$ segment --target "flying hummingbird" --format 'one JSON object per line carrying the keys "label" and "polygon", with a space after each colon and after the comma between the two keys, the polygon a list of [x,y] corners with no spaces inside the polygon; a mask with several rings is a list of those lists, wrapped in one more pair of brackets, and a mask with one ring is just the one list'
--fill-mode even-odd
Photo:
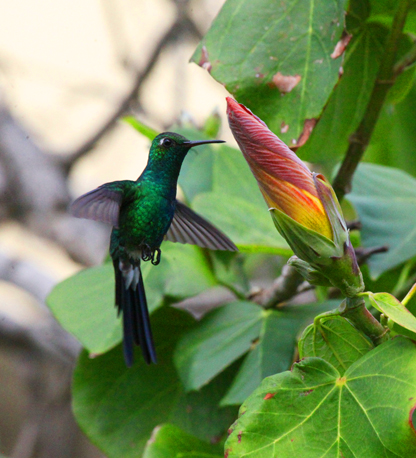
{"label": "flying hummingbird", "polygon": [[107,223],[113,226],[110,244],[110,251],[115,273],[115,303],[119,313],[123,318],[123,347],[126,366],[133,365],[133,344],[140,345],[146,363],[156,363],[156,357],[143,281],[140,267],[141,261],[150,261],[154,265],[159,264],[161,257],[160,246],[163,240],[192,244],[213,250],[238,251],[232,241],[215,227],[184,204],[176,200],[177,181],[182,163],[190,148],[207,143],[223,143],[223,140],[191,141],[176,133],[164,132],[155,137],[151,146],[147,165],[137,181],[126,180],[107,183],[81,196],[72,203],[71,211],[74,216]]}

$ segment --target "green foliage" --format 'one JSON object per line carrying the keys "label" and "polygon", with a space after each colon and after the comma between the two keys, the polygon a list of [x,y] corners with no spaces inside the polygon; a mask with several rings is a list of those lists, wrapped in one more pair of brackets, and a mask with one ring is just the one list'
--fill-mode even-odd
{"label": "green foliage", "polygon": [[416,335],[416,318],[403,304],[390,294],[386,293],[368,293],[371,305],[386,316],[402,327],[412,332],[414,338]]}
{"label": "green foliage", "polygon": [[[114,305],[114,276],[112,263],[82,271],[57,285],[49,296],[47,302],[51,310],[64,327],[76,337],[88,351],[94,354],[104,353],[121,341],[121,326]],[[199,248],[187,245],[167,244],[157,270],[151,268],[149,264],[145,263],[142,269],[150,311],[154,311],[161,306],[165,298],[183,299],[197,294],[217,283],[206,259]],[[178,258],[183,259],[179,265]]]}
{"label": "green foliage", "polygon": [[361,164],[354,177],[352,193],[348,197],[355,206],[363,227],[361,232],[363,246],[368,247],[386,246],[390,249],[385,253],[376,255],[370,258],[368,262],[371,274],[375,277],[407,260],[416,256],[416,180],[406,173],[396,169],[373,164]]}
{"label": "green foliage", "polygon": [[277,311],[271,311],[263,312],[260,334],[256,343],[252,346],[225,396],[221,401],[221,405],[240,405],[249,394],[260,385],[261,381],[268,376],[288,369],[296,357],[296,340],[298,335],[307,323],[317,314],[332,309],[335,305],[333,301],[328,301],[323,303],[319,303],[284,307]]}
{"label": "green foliage", "polygon": [[414,114],[416,110],[416,86],[413,78],[413,85],[409,92],[403,100],[396,104],[386,104],[382,112],[371,141],[365,155],[365,160],[376,163],[401,169],[416,176],[416,166],[414,146],[416,143],[416,131],[414,128]]}
{"label": "green foliage", "polygon": [[253,303],[239,301],[216,310],[204,317],[191,333],[187,333],[180,341],[175,353],[175,363],[184,386],[188,390],[198,389],[209,381],[245,353],[249,352],[228,393],[222,401],[222,405],[239,404],[258,385],[264,377],[288,368],[293,360],[296,337],[306,322],[319,312],[328,310],[334,306],[334,302],[287,307],[277,311],[265,310]]}
{"label": "green foliage", "polygon": [[320,358],[307,358],[294,365],[292,371],[284,372],[265,379],[260,387],[242,405],[239,418],[232,427],[232,432],[225,445],[227,458],[243,457],[249,455],[259,458],[306,456],[310,458],[326,456],[367,458],[383,456],[409,458],[416,455],[416,443],[409,417],[415,404],[416,388],[416,347],[411,341],[401,337],[387,342],[366,354],[348,368],[343,377],[331,364]]}
{"label": "green foliage", "polygon": [[[340,61],[330,57],[343,31],[345,1],[329,2],[325,0],[309,0],[301,4],[296,0],[277,2],[270,0],[259,0],[255,2],[248,0],[228,0],[224,6],[193,56],[194,61],[211,68],[211,75],[218,81],[225,85],[226,89],[239,101],[247,105],[277,133],[281,131],[282,139],[289,144],[297,140],[303,130],[306,119],[319,117],[338,78]],[[286,83],[284,76],[293,78]],[[284,88],[285,84],[289,84],[288,88]],[[293,90],[289,87],[294,84]]]}
{"label": "green foliage", "polygon": [[172,360],[173,348],[181,335],[195,326],[195,321],[187,314],[171,308],[162,308],[154,314],[152,322],[158,357],[158,364],[149,366],[137,356],[137,361],[131,369],[125,367],[120,346],[96,358],[90,359],[85,351],[81,355],[74,375],[73,390],[73,409],[78,422],[90,438],[101,447],[110,458],[126,458],[140,456],[153,429],[162,423],[170,422],[189,434],[206,441],[214,440],[224,434],[236,413],[235,408],[220,408],[218,405],[233,374],[234,368],[226,371],[197,393],[185,393],[177,376]]}
{"label": "green foliage", "polygon": [[317,320],[314,324],[309,326],[305,331],[299,342],[299,354],[300,358],[313,357],[319,357],[330,363],[334,367],[335,367],[342,376],[348,368],[365,354],[375,347],[371,342],[363,333],[359,331],[346,319],[340,316],[334,316]]}
{"label": "green foliage", "polygon": [[221,458],[223,455],[221,446],[208,444],[184,432],[174,425],[166,424],[155,429],[151,441],[149,441],[144,451],[143,458],[194,458],[198,457],[203,458]]}
{"label": "green foliage", "polygon": [[368,24],[364,21],[361,28],[354,35],[347,49],[343,64],[343,75],[330,98],[327,106],[318,124],[312,133],[309,140],[299,151],[299,156],[304,160],[319,163],[328,163],[332,165],[341,158],[346,150],[350,136],[358,126],[364,114],[374,84],[383,50],[383,43],[386,36],[386,28],[376,24]]}

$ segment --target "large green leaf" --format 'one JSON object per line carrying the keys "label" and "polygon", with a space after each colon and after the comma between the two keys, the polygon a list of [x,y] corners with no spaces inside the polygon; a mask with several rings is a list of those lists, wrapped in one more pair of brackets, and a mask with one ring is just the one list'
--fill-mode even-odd
{"label": "large green leaf", "polygon": [[416,255],[416,180],[406,173],[400,170],[373,164],[362,163],[354,176],[352,193],[347,196],[355,206],[362,224],[362,242],[364,247],[388,246],[389,250],[385,253],[375,255],[370,258],[368,262],[372,276],[377,277],[384,272],[400,264]]}
{"label": "large green leaf", "polygon": [[174,425],[167,424],[156,427],[152,435],[152,439],[148,443],[143,454],[143,458],[219,458],[223,457],[222,449],[219,445],[207,443],[184,432]]}
{"label": "large green leaf", "polygon": [[254,204],[249,201],[242,198],[218,192],[210,192],[212,193],[201,194],[196,197],[193,202],[193,208],[198,212],[224,231],[243,252],[263,252],[277,254],[289,257],[293,254],[286,242],[275,228],[271,217],[264,203],[260,206]]}
{"label": "large green leaf", "polygon": [[322,116],[305,145],[299,149],[298,153],[301,158],[308,161],[319,163],[328,162],[334,164],[347,150],[349,138],[358,126],[366,109],[376,77],[383,52],[383,42],[386,35],[386,29],[378,25],[364,23],[363,27],[356,33],[348,46],[343,66],[344,71],[339,83],[332,94]]}
{"label": "large green leaf", "polygon": [[226,456],[230,458],[251,456],[258,458],[288,458],[304,456],[310,458],[345,458],[394,457],[411,458],[416,456],[416,435],[411,423],[411,416],[415,405],[416,393],[416,347],[409,339],[399,337],[383,344],[368,353],[352,365],[342,377],[332,365],[320,358],[307,358],[294,365],[292,370],[265,379],[262,384],[246,401],[241,408],[239,418],[232,428],[232,432],[226,443]]}
{"label": "large green leaf", "polygon": [[197,389],[205,384],[244,354],[251,350],[222,404],[238,404],[267,376],[288,368],[292,361],[297,334],[305,323],[318,313],[334,307],[334,302],[299,306],[289,306],[277,311],[266,311],[257,305],[249,302],[241,301],[223,306],[204,317],[197,326],[183,336],[175,350],[175,363],[185,388],[189,390]]}
{"label": "large green leaf", "polygon": [[[105,352],[121,341],[121,327],[114,304],[114,275],[112,263],[105,265],[84,270],[65,280],[56,286],[47,299],[48,305],[62,326],[76,337],[89,352],[99,354]],[[216,284],[216,280],[201,250],[197,247],[166,242],[162,246],[162,258],[159,266],[155,267],[147,263],[142,263],[143,275],[150,312],[162,305],[164,297],[168,296],[174,299],[181,299],[195,295]]]}
{"label": "large green leaf", "polygon": [[228,304],[206,315],[196,327],[190,332],[185,334],[176,348],[174,360],[185,389],[190,390],[198,389],[208,382],[238,358],[248,351],[254,340],[259,336],[261,325],[262,316],[265,312],[258,306],[249,302],[240,301]]}
{"label": "large green leaf", "polygon": [[342,317],[331,317],[329,318],[322,318],[318,322],[311,325],[306,329],[299,343],[299,354],[300,358],[311,357],[319,357],[330,363],[338,370],[341,375],[356,361],[366,353],[375,347],[368,338],[354,327],[348,320]]}
{"label": "large green leaf", "polygon": [[[193,56],[193,60],[210,69],[211,75],[220,82],[242,103],[251,109],[288,143],[298,138],[302,131],[306,119],[318,118],[337,80],[341,61],[330,57],[343,30],[346,1],[309,0],[305,1],[293,0],[278,2],[271,0],[228,0],[225,4]],[[296,87],[284,89],[278,82],[287,77],[292,77]]]}
{"label": "large green leaf", "polygon": [[100,354],[117,344],[121,339],[121,329],[114,303],[114,272],[112,264],[105,265],[84,270],[74,275],[55,286],[47,299],[47,304],[62,327],[72,334],[92,353]]}
{"label": "large green leaf", "polygon": [[101,448],[109,458],[132,458],[140,457],[155,426],[165,423],[171,423],[202,440],[218,440],[237,412],[234,408],[219,408],[218,404],[235,372],[233,368],[223,373],[200,391],[187,394],[183,391],[172,361],[172,353],[178,339],[184,331],[191,328],[195,322],[188,314],[169,307],[165,307],[156,312],[152,317],[158,364],[149,366],[139,357],[131,369],[125,367],[120,346],[94,359],[90,359],[85,351],[81,355],[74,375],[73,388],[73,410],[80,425],[93,442]]}

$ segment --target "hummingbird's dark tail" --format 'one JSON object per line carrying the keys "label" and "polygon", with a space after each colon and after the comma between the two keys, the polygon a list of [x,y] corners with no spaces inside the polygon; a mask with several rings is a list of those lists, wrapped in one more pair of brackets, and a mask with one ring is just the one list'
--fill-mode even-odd
{"label": "hummingbird's dark tail", "polygon": [[144,358],[147,364],[153,363],[157,363],[156,353],[153,340],[144,286],[140,268],[140,264],[135,266],[126,262],[122,262],[118,259],[113,259],[115,274],[116,305],[123,318],[123,344],[125,361],[127,366],[131,367],[133,363],[133,349],[135,344],[140,346]]}

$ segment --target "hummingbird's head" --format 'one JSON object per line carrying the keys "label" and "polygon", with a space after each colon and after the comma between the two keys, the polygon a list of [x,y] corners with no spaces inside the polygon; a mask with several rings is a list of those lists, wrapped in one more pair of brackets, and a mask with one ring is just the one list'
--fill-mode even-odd
{"label": "hummingbird's head", "polygon": [[188,152],[191,148],[199,145],[211,143],[222,143],[225,141],[218,140],[191,141],[179,134],[171,132],[163,132],[155,137],[152,143],[150,150],[149,160],[156,161],[161,160],[166,163],[179,161],[177,162],[181,163]]}

